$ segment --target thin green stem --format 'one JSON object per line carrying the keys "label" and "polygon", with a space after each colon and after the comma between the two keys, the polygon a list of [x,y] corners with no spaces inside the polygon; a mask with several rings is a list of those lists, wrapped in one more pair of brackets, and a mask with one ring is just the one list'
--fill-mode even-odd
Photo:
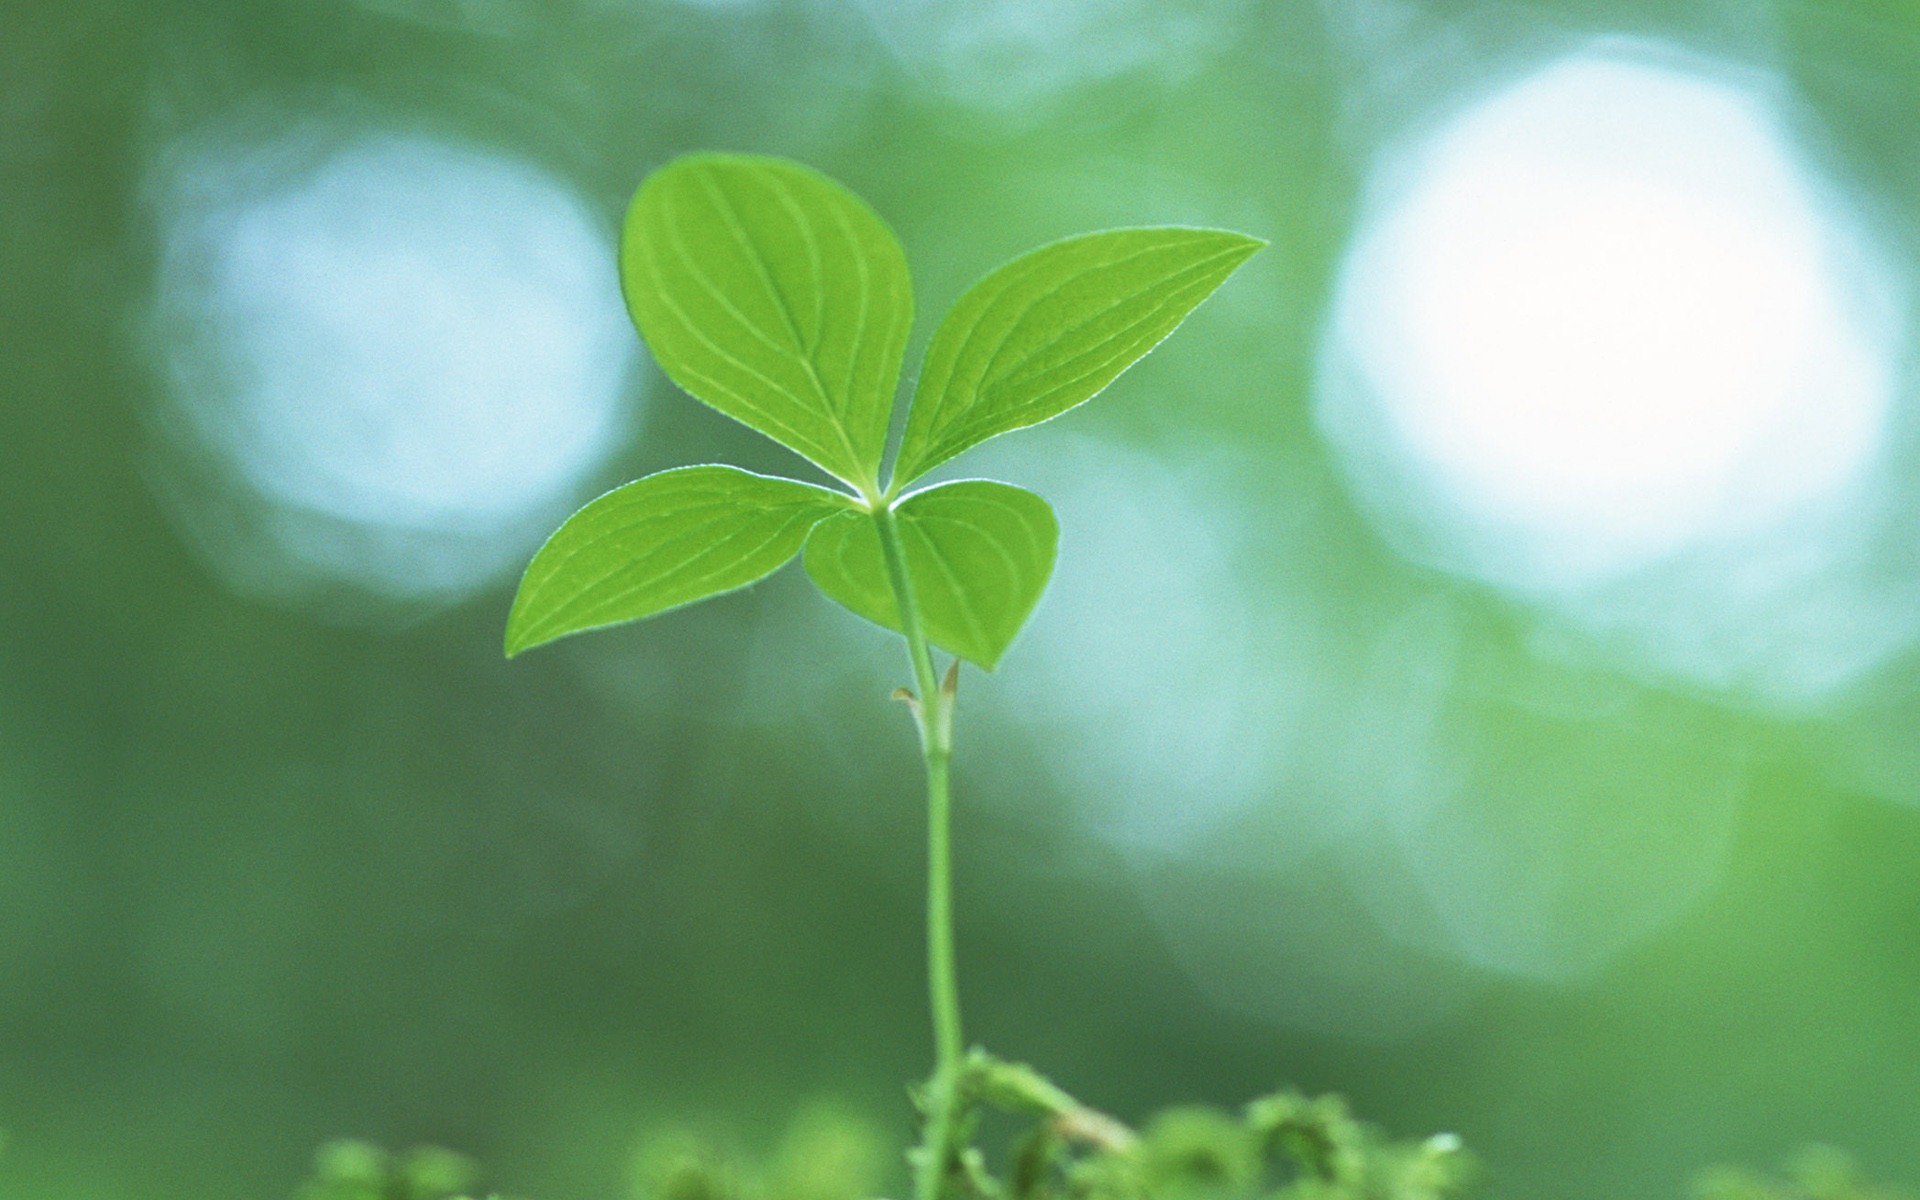
{"label": "thin green stem", "polygon": [[916,1200],[937,1200],[947,1171],[957,1104],[957,1089],[963,1070],[963,1040],[956,975],[952,912],[950,764],[952,751],[953,691],[937,677],[905,560],[897,520],[884,504],[873,511],[918,691],[914,706],[926,768],[928,809],[927,921],[928,986],[937,1060],[926,1098],[926,1130],[916,1171]]}
{"label": "thin green stem", "polygon": [[906,565],[896,517],[890,509],[883,506],[872,510],[908,648],[910,662],[919,691],[915,709],[925,751],[931,756],[936,749],[945,755],[951,752],[951,722],[938,683],[923,625]]}
{"label": "thin green stem", "polygon": [[963,1049],[953,935],[950,836],[949,752],[927,753],[928,806],[929,810],[927,930],[929,991],[938,1065],[943,1070],[957,1068]]}

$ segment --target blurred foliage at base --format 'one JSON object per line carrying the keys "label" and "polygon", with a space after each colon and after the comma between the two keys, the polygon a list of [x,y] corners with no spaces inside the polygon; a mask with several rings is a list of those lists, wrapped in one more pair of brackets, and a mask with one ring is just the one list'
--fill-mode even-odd
{"label": "blurred foliage at base", "polygon": [[1912,1192],[1869,1184],[1849,1155],[1833,1147],[1817,1146],[1800,1151],[1781,1179],[1738,1168],[1718,1168],[1705,1173],[1696,1181],[1693,1200],[1910,1200]]}
{"label": "blurred foliage at base", "polygon": [[323,1147],[316,1157],[313,1178],[295,1194],[294,1200],[465,1200],[480,1178],[478,1165],[460,1155],[440,1148],[422,1147],[397,1156],[362,1141],[339,1141]]}
{"label": "blurred foliage at base", "polygon": [[[995,1177],[977,1150],[951,1194],[986,1200],[1455,1200],[1472,1194],[1478,1169],[1451,1134],[1395,1144],[1352,1118],[1339,1098],[1282,1093],[1253,1102],[1239,1115],[1198,1107],[1169,1110],[1150,1119],[1140,1137],[1085,1143],[1069,1123],[1050,1119],[1014,1138],[1006,1177]],[[874,1200],[880,1193],[888,1150],[878,1128],[836,1105],[816,1104],[799,1113],[769,1160],[759,1161],[688,1127],[657,1132],[644,1141],[634,1158],[631,1200]],[[293,1200],[465,1200],[480,1173],[476,1164],[450,1151],[423,1147],[398,1158],[362,1142],[337,1142],[320,1150],[312,1179]],[[1741,1168],[1720,1166],[1699,1174],[1690,1200],[1910,1200],[1912,1193],[1870,1184],[1845,1152],[1818,1145],[1800,1151],[1780,1178]]]}
{"label": "blurred foliage at base", "polygon": [[[1444,1134],[1416,1142],[1393,1142],[1350,1116],[1339,1098],[1282,1093],[1256,1101],[1237,1114],[1198,1106],[1167,1110],[1152,1117],[1138,1133],[1090,1111],[1050,1115],[1030,1124],[1010,1123],[995,1154],[969,1147],[943,1195],[955,1200],[1446,1200],[1463,1195],[1472,1169],[1456,1138]],[[864,1200],[881,1194],[889,1152],[877,1128],[841,1110],[815,1106],[797,1118],[768,1162],[757,1164],[688,1129],[659,1134],[645,1143],[636,1158],[634,1200]]]}

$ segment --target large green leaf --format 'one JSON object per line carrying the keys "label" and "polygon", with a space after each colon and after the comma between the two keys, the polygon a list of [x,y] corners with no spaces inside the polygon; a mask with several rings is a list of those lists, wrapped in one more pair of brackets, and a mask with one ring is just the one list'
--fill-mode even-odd
{"label": "large green leaf", "polygon": [[620,255],[622,286],[629,311],[659,364],[679,386],[702,401],[775,439],[856,488],[873,484],[884,448],[913,308],[907,264],[897,240],[869,206],[838,183],[798,163],[767,157],[700,154],[679,158],[650,175],[637,192],[625,220]]}
{"label": "large green leaf", "polygon": [[1266,242],[1229,231],[1168,227],[1113,230],[1070,238],[1045,246],[996,269],[964,294],[938,327],[925,358],[895,470],[896,481],[907,482],[983,440],[1052,418],[1093,397],[1173,331],[1189,313]]}
{"label": "large green leaf", "polygon": [[[1059,530],[1050,506],[1038,496],[1011,485],[985,480],[965,480],[932,487],[905,497],[895,510],[907,571],[929,640],[991,671],[1034,609],[1051,575]],[[857,510],[829,518],[815,527],[805,546],[804,567],[824,593],[857,614],[896,632],[902,628],[873,515]]]}
{"label": "large green leaf", "polygon": [[837,493],[789,480],[766,477],[728,466],[704,465],[659,472],[605,494],[576,512],[545,543],[526,570],[508,620],[505,649],[508,656],[572,633],[644,617],[750,584],[777,569],[797,552],[816,523],[847,508],[851,501]]}

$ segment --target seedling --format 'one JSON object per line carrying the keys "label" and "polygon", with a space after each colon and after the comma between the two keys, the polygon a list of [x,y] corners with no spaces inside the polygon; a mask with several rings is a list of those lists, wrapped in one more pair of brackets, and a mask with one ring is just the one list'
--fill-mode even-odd
{"label": "seedling", "polygon": [[[904,251],[878,214],[847,189],[807,167],[776,158],[699,154],[675,160],[644,181],[625,219],[619,259],[626,305],[660,367],[685,391],[806,458],[842,486],[828,487],[716,465],[687,466],[650,475],[598,498],[568,519],[531,560],[509,615],[504,646],[509,656],[571,634],[651,616],[754,583],[798,555],[821,592],[851,611],[904,637],[913,688],[899,691],[915,719],[925,763],[928,810],[926,940],[935,1065],[919,1096],[925,1122],[914,1164],[916,1198],[1048,1194],[1069,1146],[1090,1152],[1077,1192],[1127,1194],[1160,1179],[1211,1178],[1236,1195],[1261,1179],[1262,1137],[1294,1138],[1312,1181],[1352,1189],[1380,1157],[1352,1122],[1307,1108],[1173,1123],[1156,1141],[1083,1106],[1031,1069],[965,1050],[956,980],[951,901],[949,774],[960,663],[993,670],[1038,602],[1054,566],[1059,527],[1045,500],[1009,483],[973,478],[908,490],[930,471],[989,439],[1046,421],[1092,398],[1160,342],[1266,243],[1238,232],[1186,227],[1125,228],[1070,237],[1011,260],[968,289],[934,330],[890,464],[886,450],[914,306]],[[1009,1183],[993,1180],[969,1142],[981,1104],[1023,1113],[1041,1121]],[[1393,1194],[1437,1194],[1454,1150],[1439,1143],[1401,1156],[1421,1182]]]}

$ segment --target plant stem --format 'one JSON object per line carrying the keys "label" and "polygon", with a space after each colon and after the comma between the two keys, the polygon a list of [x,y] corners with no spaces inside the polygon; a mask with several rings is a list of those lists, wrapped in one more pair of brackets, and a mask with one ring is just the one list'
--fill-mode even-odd
{"label": "plant stem", "polygon": [[963,1041],[956,975],[952,912],[950,763],[952,751],[953,675],[943,687],[936,673],[905,562],[897,521],[884,504],[873,511],[918,691],[914,707],[926,767],[928,811],[927,922],[928,985],[936,1054],[935,1068],[926,1097],[926,1131],[916,1172],[916,1200],[937,1200],[948,1164],[959,1082],[963,1067]]}

